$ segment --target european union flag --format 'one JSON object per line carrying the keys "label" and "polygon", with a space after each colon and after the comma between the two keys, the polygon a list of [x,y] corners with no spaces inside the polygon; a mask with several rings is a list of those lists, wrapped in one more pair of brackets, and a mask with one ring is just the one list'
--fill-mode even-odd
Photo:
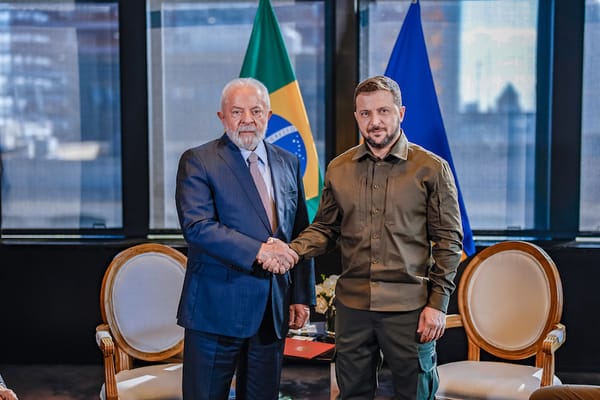
{"label": "european union flag", "polygon": [[421,21],[420,5],[418,1],[412,3],[405,18],[386,69],[385,75],[395,80],[399,85],[408,104],[402,127],[411,142],[418,144],[444,158],[448,163],[455,177],[456,182],[464,236],[463,243],[463,250],[468,255],[475,254],[475,248],[473,236],[461,193],[448,142],[435,89],[425,42]]}

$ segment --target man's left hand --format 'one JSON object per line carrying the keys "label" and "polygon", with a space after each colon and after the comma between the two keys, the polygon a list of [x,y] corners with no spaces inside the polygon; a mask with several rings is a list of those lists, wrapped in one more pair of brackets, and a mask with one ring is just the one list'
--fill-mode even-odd
{"label": "man's left hand", "polygon": [[420,341],[423,343],[438,340],[444,334],[446,323],[446,317],[445,313],[432,307],[426,306],[422,311],[419,318],[417,333],[420,334]]}
{"label": "man's left hand", "polygon": [[308,322],[310,315],[310,309],[307,305],[299,304],[292,304],[289,308],[290,313],[289,320],[289,327],[292,329],[301,329]]}

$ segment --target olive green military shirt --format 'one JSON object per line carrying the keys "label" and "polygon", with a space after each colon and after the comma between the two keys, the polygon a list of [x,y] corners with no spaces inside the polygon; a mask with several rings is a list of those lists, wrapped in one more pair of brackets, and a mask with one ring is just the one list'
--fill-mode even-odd
{"label": "olive green military shirt", "polygon": [[336,298],[348,307],[363,310],[384,311],[410,311],[427,305],[446,313],[450,295],[455,289],[454,279],[462,251],[462,229],[455,182],[448,164],[445,160],[415,144],[409,143],[403,132],[384,159],[376,158],[365,144],[358,145],[335,158],[328,167],[319,208],[314,222],[289,245],[302,257],[316,257],[340,245],[342,271],[336,286]]}

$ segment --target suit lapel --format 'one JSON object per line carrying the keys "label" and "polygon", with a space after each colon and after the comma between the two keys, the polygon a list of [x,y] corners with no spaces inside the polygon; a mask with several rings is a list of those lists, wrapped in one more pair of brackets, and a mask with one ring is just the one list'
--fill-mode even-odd
{"label": "suit lapel", "polygon": [[246,195],[250,204],[256,211],[262,222],[269,231],[271,230],[269,221],[263,205],[246,162],[243,158],[239,149],[225,134],[221,139],[222,145],[220,148],[220,156],[228,166],[232,174],[235,176]]}

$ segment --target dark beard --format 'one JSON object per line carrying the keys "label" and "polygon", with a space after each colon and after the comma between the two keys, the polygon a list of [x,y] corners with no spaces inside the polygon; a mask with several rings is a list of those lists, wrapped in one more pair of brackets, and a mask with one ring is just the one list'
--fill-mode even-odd
{"label": "dark beard", "polygon": [[375,143],[371,137],[367,137],[365,140],[370,147],[378,149],[383,148],[384,148],[395,141],[398,138],[400,130],[400,126],[398,126],[394,133],[390,135],[386,135],[384,140],[380,143]]}

